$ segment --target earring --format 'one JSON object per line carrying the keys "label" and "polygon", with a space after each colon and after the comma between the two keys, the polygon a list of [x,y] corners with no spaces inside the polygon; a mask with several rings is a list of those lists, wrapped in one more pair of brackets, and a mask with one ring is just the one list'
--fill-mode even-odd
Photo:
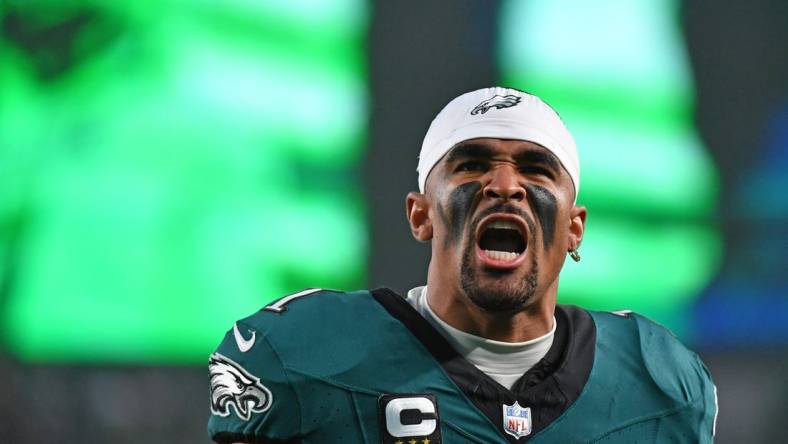
{"label": "earring", "polygon": [[569,249],[568,253],[572,259],[576,262],[579,262],[581,259],[581,257],[577,249],[578,248],[574,248],[570,250]]}

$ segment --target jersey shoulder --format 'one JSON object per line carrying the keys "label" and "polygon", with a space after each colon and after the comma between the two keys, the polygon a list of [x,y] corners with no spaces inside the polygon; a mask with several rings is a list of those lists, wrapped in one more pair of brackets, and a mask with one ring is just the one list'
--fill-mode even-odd
{"label": "jersey shoulder", "polygon": [[[691,436],[694,441],[702,443],[712,443],[718,410],[716,389],[707,368],[697,354],[689,349],[668,329],[644,316],[630,312],[590,312],[597,326],[597,352],[603,355],[598,358],[626,364],[619,367],[626,368],[626,375],[619,369],[606,372],[615,375],[618,383],[632,384],[640,389],[633,397],[634,403],[631,407],[634,412],[639,406],[652,405],[648,408],[664,408],[675,413],[657,421],[662,421],[661,430],[667,434],[676,432],[677,436]],[[637,398],[648,392],[648,399]]]}
{"label": "jersey shoulder", "polygon": [[[226,350],[233,354],[239,352],[255,365],[258,357],[265,358],[272,354],[280,364],[290,368],[311,368],[318,358],[330,353],[327,357],[344,355],[346,359],[363,348],[365,344],[374,341],[376,334],[358,338],[360,329],[375,330],[380,323],[385,323],[390,318],[368,290],[349,292],[319,289],[307,289],[273,301],[251,315],[236,321],[219,348],[219,352]],[[319,361],[323,367],[337,359],[325,359]],[[258,364],[271,365],[270,361]],[[265,353],[266,348],[270,349],[271,353]]]}
{"label": "jersey shoulder", "polygon": [[626,353],[630,358],[634,356],[655,383],[665,394],[678,401],[685,402],[692,402],[703,397],[704,387],[711,382],[709,373],[697,354],[686,347],[670,330],[642,315],[630,311],[614,312],[592,312],[591,313],[597,327],[599,345],[615,349],[617,353]]}
{"label": "jersey shoulder", "polygon": [[[366,393],[383,384],[394,384],[401,375],[387,364],[391,349],[415,359],[420,350],[418,342],[376,299],[369,290],[350,292],[315,289],[309,289],[283,297],[270,303],[251,315],[234,323],[210,359],[209,368],[211,376],[211,415],[208,425],[209,434],[216,442],[235,442],[286,441],[315,432],[315,427],[321,426],[322,433],[339,433],[340,429],[350,433],[342,419],[353,415],[336,413],[350,408],[346,401],[351,392]],[[324,411],[314,406],[335,406],[336,414],[326,416]],[[423,356],[419,362],[430,360]],[[331,421],[340,421],[327,427]]]}
{"label": "jersey shoulder", "polygon": [[319,341],[323,338],[328,339],[324,333],[329,330],[334,331],[338,327],[356,323],[373,313],[382,314],[370,291],[364,290],[350,292],[322,289],[307,289],[272,301],[253,314],[238,321],[236,325],[244,325],[259,332],[275,345],[283,345],[291,341],[296,341],[302,346],[308,339]]}
{"label": "jersey shoulder", "polygon": [[340,325],[348,329],[348,323],[374,308],[370,292],[362,291],[349,293],[322,289],[309,289],[283,297],[270,303],[258,311],[234,323],[209,359],[209,368],[211,388],[211,415],[208,425],[209,434],[216,442],[257,442],[261,440],[289,440],[301,434],[303,414],[298,392],[304,380],[292,370],[311,364],[321,370],[342,362],[326,359],[327,353],[348,354],[349,347],[337,351],[334,345]]}

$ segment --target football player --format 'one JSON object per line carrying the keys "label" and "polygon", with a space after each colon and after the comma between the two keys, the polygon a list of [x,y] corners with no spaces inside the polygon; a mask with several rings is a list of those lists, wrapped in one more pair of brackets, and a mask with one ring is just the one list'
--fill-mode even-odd
{"label": "football player", "polygon": [[209,361],[212,412],[208,427],[211,438],[220,443],[363,443],[412,444],[465,443],[711,443],[717,408],[715,388],[703,363],[666,329],[635,313],[591,312],[575,306],[557,305],[558,276],[567,255],[578,261],[587,210],[576,203],[581,178],[574,140],[555,111],[537,97],[515,89],[495,87],[466,93],[451,101],[433,121],[425,137],[418,162],[419,190],[406,197],[407,218],[416,240],[432,243],[427,285],[411,290],[405,298],[387,289],[351,292],[311,289],[283,297],[234,325]]}

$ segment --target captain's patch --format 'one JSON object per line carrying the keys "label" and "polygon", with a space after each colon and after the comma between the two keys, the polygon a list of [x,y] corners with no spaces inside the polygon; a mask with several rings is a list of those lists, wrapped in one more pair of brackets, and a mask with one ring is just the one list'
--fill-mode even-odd
{"label": "captain's patch", "polygon": [[219,353],[213,353],[209,360],[209,366],[211,389],[211,410],[214,415],[226,417],[230,414],[231,406],[238,417],[247,422],[253,413],[261,413],[266,411],[270,408],[272,401],[272,395],[269,389],[260,383],[260,379],[246,371],[241,365]]}
{"label": "captain's patch", "polygon": [[379,421],[381,433],[381,444],[441,444],[441,438],[437,400],[437,396],[427,393],[422,394],[383,394],[378,398],[379,414]]}

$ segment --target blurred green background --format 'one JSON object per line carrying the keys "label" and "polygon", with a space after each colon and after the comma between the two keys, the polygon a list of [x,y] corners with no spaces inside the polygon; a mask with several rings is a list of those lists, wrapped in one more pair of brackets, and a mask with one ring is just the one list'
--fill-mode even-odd
{"label": "blurred green background", "polygon": [[60,2],[21,2],[4,7],[2,118],[2,240],[7,254],[2,269],[4,279],[10,281],[3,317],[5,343],[22,359],[34,361],[97,361],[201,363],[226,328],[241,314],[256,310],[261,303],[306,284],[351,289],[365,281],[365,207],[360,185],[354,174],[364,147],[368,97],[363,43],[368,21],[367,5],[360,1],[310,2],[186,2],[176,1],[150,3]]}
{"label": "blurred green background", "polygon": [[788,78],[788,5],[774,0],[735,6],[702,1],[546,0],[479,2],[365,2],[360,0],[99,2],[5,0],[0,5],[0,371],[10,388],[0,398],[0,442],[206,442],[207,357],[233,322],[281,296],[310,286],[343,289],[389,286],[401,292],[425,282],[429,248],[411,239],[403,213],[405,193],[416,188],[416,155],[429,122],[444,104],[461,92],[498,83],[539,94],[558,110],[578,142],[583,184],[578,201],[590,209],[581,262],[565,264],[558,301],[603,310],[632,309],[664,323],[704,356],[721,391],[720,442],[780,442],[788,439],[780,418],[786,413],[788,322],[788,261],[782,251],[788,234]]}

